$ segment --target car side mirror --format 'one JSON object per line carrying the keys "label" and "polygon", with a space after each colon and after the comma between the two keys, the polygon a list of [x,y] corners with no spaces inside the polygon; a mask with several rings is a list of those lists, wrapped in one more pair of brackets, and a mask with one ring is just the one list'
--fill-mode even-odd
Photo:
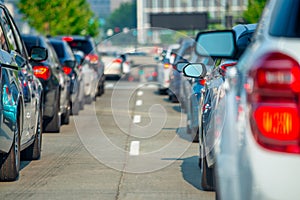
{"label": "car side mirror", "polygon": [[224,30],[220,31],[215,31],[201,32],[197,34],[195,50],[198,55],[207,57],[222,58],[227,58],[232,59],[235,57],[237,49],[235,32],[232,30]]}
{"label": "car side mirror", "polygon": [[188,65],[190,63],[186,61],[181,61],[177,62],[177,64],[175,66],[177,71],[179,72],[183,72],[184,67]]}
{"label": "car side mirror", "polygon": [[48,55],[47,49],[43,47],[39,47],[35,46],[36,47],[32,47],[30,52],[30,56],[31,60],[41,62],[39,61],[43,61],[47,59]]}
{"label": "car side mirror", "polygon": [[188,77],[195,78],[205,77],[206,73],[207,73],[205,65],[201,63],[190,63],[186,65],[183,70],[184,75]]}

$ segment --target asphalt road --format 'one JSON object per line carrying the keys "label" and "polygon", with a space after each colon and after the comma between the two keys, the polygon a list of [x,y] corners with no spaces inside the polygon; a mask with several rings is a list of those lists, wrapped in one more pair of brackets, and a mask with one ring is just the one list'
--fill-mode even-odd
{"label": "asphalt road", "polygon": [[155,83],[146,84],[138,82],[111,81],[106,83],[106,93],[90,105],[86,105],[83,111],[77,116],[72,116],[69,125],[64,125],[61,129],[61,133],[57,134],[43,133],[42,157],[39,161],[26,162],[22,161],[19,180],[12,182],[0,182],[0,200],[25,199],[87,199],[116,200],[179,199],[189,199],[206,200],[215,199],[215,192],[206,192],[201,190],[200,181],[200,171],[198,167],[198,145],[191,142],[191,137],[185,133],[185,115],[181,114],[179,104],[171,104],[166,97],[157,95]]}

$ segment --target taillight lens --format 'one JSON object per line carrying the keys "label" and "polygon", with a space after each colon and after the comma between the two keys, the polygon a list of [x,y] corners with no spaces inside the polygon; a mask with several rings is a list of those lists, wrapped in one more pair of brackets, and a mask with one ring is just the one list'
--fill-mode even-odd
{"label": "taillight lens", "polygon": [[42,79],[47,80],[49,79],[51,74],[50,69],[46,66],[34,66],[33,69],[34,74],[37,78],[41,78]]}
{"label": "taillight lens", "polygon": [[204,86],[206,84],[206,80],[204,79],[200,79],[199,82],[200,85]]}
{"label": "taillight lens", "polygon": [[86,58],[85,56],[86,60],[87,60],[91,63],[93,64],[97,64],[99,59],[98,55],[94,54],[88,54],[87,56],[86,54]]}
{"label": "taillight lens", "polygon": [[228,67],[232,67],[238,64],[236,63],[238,62],[231,62],[227,63],[221,64],[219,68],[220,70],[221,75],[225,76],[226,75],[226,71]]}
{"label": "taillight lens", "polygon": [[300,67],[298,62],[288,55],[278,52],[269,53],[258,59],[256,66],[250,70],[249,77],[246,89],[248,93],[248,102],[251,107],[251,119],[250,119],[252,131],[257,142],[262,146],[268,149],[290,153],[300,153],[300,129],[299,124],[300,120],[299,116],[300,78]]}
{"label": "taillight lens", "polygon": [[73,41],[73,37],[65,36],[66,37],[62,37],[62,40],[68,42],[69,42]]}
{"label": "taillight lens", "polygon": [[62,68],[65,74],[68,75],[72,72],[72,68],[65,66]]}

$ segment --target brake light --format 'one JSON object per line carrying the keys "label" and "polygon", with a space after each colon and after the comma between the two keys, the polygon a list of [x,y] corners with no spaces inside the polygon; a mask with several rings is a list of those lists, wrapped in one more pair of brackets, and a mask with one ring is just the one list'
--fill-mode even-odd
{"label": "brake light", "polygon": [[72,68],[65,66],[62,68],[65,74],[68,75],[72,72]]}
{"label": "brake light", "polygon": [[249,73],[249,78],[245,88],[247,92],[248,100],[252,112],[250,121],[252,131],[257,142],[265,148],[277,151],[291,153],[300,153],[300,128],[299,124],[300,120],[299,106],[300,88],[300,67],[298,62],[288,55],[278,52],[273,52],[265,55],[258,59],[257,64]]}
{"label": "brake light", "polygon": [[204,79],[200,79],[199,82],[200,85],[204,86],[206,82],[206,80]]}
{"label": "brake light", "polygon": [[34,66],[33,69],[34,75],[38,78],[45,79],[43,80],[48,80],[50,77],[51,73],[48,67],[46,66]]}
{"label": "brake light", "polygon": [[61,38],[63,39],[61,40],[68,42],[69,42],[73,41],[73,37],[70,37],[66,36]]}
{"label": "brake light", "polygon": [[236,63],[238,62],[228,62],[230,63],[225,63],[221,65],[220,65],[219,69],[220,67],[220,71],[221,75],[225,76],[226,75],[226,71],[228,67],[232,67],[238,64]]}
{"label": "brake light", "polygon": [[87,60],[91,63],[93,64],[97,64],[99,59],[98,55],[94,54],[88,54],[87,56],[86,54],[86,58],[85,56],[86,60]]}

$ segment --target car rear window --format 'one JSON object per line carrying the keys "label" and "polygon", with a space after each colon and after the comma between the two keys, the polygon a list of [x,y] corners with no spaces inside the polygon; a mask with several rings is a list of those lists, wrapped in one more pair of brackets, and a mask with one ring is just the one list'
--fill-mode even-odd
{"label": "car rear window", "polygon": [[55,50],[57,55],[59,58],[63,58],[65,56],[64,53],[64,48],[62,44],[60,43],[51,43]]}
{"label": "car rear window", "polygon": [[300,1],[296,0],[279,0],[275,6],[275,7],[272,14],[270,26],[270,32],[269,30],[270,35],[278,37],[300,37]]}
{"label": "car rear window", "polygon": [[69,44],[73,51],[74,50],[78,50],[82,51],[86,54],[93,53],[94,51],[94,49],[92,43],[88,41],[82,40],[75,40],[68,42]]}

